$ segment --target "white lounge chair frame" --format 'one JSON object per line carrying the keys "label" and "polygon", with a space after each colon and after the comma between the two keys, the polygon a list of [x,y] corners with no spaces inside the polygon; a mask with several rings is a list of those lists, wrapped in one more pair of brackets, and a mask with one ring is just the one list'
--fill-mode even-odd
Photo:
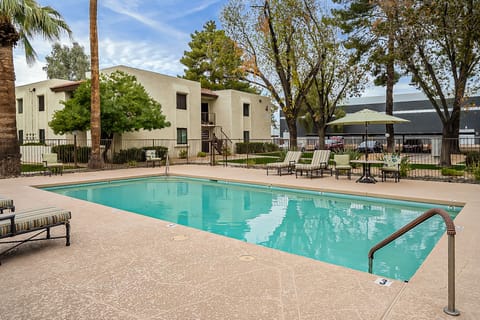
{"label": "white lounge chair frame", "polygon": [[301,151],[288,151],[283,162],[280,162],[268,163],[266,167],[267,167],[267,176],[269,173],[269,169],[273,169],[277,170],[277,174],[281,176],[284,169],[287,169],[288,174],[292,174],[295,167],[295,165],[300,159],[301,155]]}
{"label": "white lounge chair frame", "polygon": [[323,170],[328,169],[331,150],[315,150],[310,164],[295,164],[295,174],[297,179],[299,172],[301,177],[305,171],[307,178],[310,173],[310,178],[313,178],[313,173],[315,172],[317,176],[323,176]]}

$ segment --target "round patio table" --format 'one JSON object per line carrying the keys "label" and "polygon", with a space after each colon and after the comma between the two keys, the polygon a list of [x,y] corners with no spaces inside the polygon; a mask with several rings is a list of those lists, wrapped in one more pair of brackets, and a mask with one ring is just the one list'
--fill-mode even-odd
{"label": "round patio table", "polygon": [[353,163],[362,164],[362,173],[361,177],[356,180],[356,182],[363,183],[376,183],[377,181],[373,176],[371,173],[371,165],[374,164],[383,164],[383,161],[375,160],[352,160],[349,162]]}

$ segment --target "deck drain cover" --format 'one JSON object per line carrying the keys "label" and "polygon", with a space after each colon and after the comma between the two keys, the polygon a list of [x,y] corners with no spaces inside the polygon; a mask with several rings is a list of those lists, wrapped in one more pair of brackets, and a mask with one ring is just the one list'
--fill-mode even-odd
{"label": "deck drain cover", "polygon": [[239,260],[244,261],[251,261],[255,260],[255,257],[254,257],[250,255],[241,255],[239,258]]}
{"label": "deck drain cover", "polygon": [[175,235],[173,238],[174,241],[183,241],[189,238],[185,235]]}

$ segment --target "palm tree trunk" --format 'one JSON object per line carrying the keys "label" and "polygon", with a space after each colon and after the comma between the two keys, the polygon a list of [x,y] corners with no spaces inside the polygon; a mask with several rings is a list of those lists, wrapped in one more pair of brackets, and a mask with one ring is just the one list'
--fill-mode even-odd
{"label": "palm tree trunk", "polygon": [[15,77],[13,59],[13,44],[6,43],[0,45],[0,177],[5,177],[18,176],[20,173],[20,150],[17,136],[16,117]]}
{"label": "palm tree trunk", "polygon": [[101,156],[100,143],[101,136],[100,105],[99,67],[98,43],[97,20],[97,0],[90,0],[90,38],[91,60],[91,128],[92,150],[91,156],[89,160],[88,167],[92,169],[100,169],[104,167],[104,163]]}

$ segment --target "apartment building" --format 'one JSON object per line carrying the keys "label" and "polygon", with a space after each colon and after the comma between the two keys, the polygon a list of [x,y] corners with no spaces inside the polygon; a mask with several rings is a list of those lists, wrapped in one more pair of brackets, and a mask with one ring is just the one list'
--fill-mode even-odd
{"label": "apartment building", "polygon": [[[165,75],[154,72],[123,66],[116,66],[101,70],[102,73],[109,74],[117,70],[136,76],[138,82],[143,85],[150,96],[161,104],[163,113],[172,126],[166,128],[148,131],[128,132],[114,138],[114,143],[116,150],[128,142],[131,146],[135,146],[135,142],[144,139],[163,140],[170,152],[180,149],[189,148],[189,154],[195,154],[199,151],[209,152],[212,139],[228,140],[237,142],[253,140],[266,140],[271,138],[271,120],[272,104],[270,99],[264,96],[231,90],[212,91],[201,88],[198,82]],[[55,111],[63,108],[61,102],[69,99],[80,82],[53,79],[16,87],[17,107],[17,127],[20,141],[30,140],[69,139],[71,135],[63,136],[55,135],[48,125]],[[80,141],[88,141],[89,133],[78,133]],[[198,141],[194,145],[189,145],[190,141]]]}

